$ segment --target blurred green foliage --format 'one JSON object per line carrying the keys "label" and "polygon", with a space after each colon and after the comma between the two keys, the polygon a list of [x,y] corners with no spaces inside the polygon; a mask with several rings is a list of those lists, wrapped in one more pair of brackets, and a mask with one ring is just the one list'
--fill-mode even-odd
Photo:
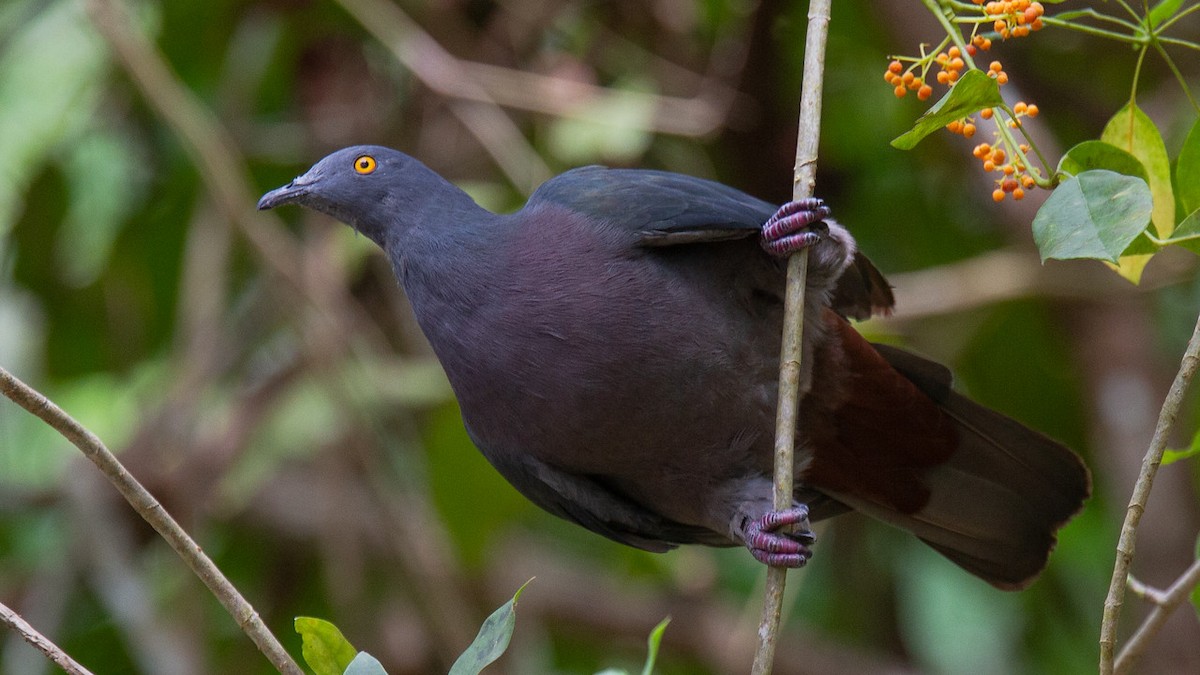
{"label": "blurred green foliage", "polygon": [[[168,124],[95,27],[83,0],[7,0],[0,10],[0,364],[38,387],[102,437],[192,532],[298,657],[293,617],[324,616],[395,674],[446,671],[488,613],[531,576],[511,648],[495,671],[591,673],[606,665],[641,664],[648,632],[668,613],[658,673],[712,673],[746,669],[760,594],[762,568],[740,550],[689,549],[658,556],[618,546],[543,513],[524,500],[470,447],[449,388],[410,317],[386,263],[361,236],[296,210],[248,226],[287,236],[294,270],[324,283],[297,290],[223,214],[189,144]],[[888,145],[922,110],[915,100],[896,101],[879,76],[887,56],[930,29],[911,0],[834,2],[818,188],[880,268],[899,280],[897,318],[863,327],[873,337],[898,341],[952,365],[965,392],[1081,450],[1096,471],[1096,497],[1065,531],[1046,575],[1026,593],[1004,595],[962,573],[913,539],[852,514],[822,526],[815,561],[790,577],[789,621],[777,672],[1091,672],[1119,514],[1129,490],[1128,458],[1140,456],[1160,398],[1200,305],[1200,285],[1186,256],[1151,265],[1145,290],[1110,292],[1090,263],[1052,263],[1020,293],[906,317],[905,275],[1005,250],[1035,261],[1027,211],[993,205],[967,151],[944,133],[903,154]],[[447,0],[395,3],[457,59],[605,87],[612,96],[578,104],[598,108],[608,123],[528,109],[475,106],[510,120],[523,144],[553,172],[592,162],[661,168],[715,178],[777,202],[789,193],[805,4],[715,0],[620,3]],[[124,2],[181,84],[217,121],[246,161],[239,176],[255,192],[278,186],[336,146],[372,141],[405,149],[501,211],[519,206],[524,191],[455,113],[455,103],[406,68],[335,0]],[[267,664],[163,544],[113,496],[64,440],[16,407],[0,401],[0,597],[96,672],[268,672]],[[999,48],[1025,99],[1042,103],[1038,132],[1062,149],[1096,135],[1127,96],[1131,64],[1101,41],[1049,31]],[[1143,534],[1136,573],[1151,583],[1167,583],[1189,562],[1198,522],[1195,460],[1170,467],[1182,479],[1156,493],[1162,526]],[[719,121],[699,137],[660,133],[643,95],[675,96]],[[1190,614],[1177,620],[1147,673],[1200,669],[1200,632]],[[1151,63],[1139,84],[1161,129],[1189,113],[1164,71]],[[40,672],[47,664],[13,636],[0,635],[0,672]],[[1113,408],[1112,392],[1150,393]],[[1170,157],[1182,147],[1184,130],[1166,137]],[[1193,404],[1183,428],[1196,428]]]}

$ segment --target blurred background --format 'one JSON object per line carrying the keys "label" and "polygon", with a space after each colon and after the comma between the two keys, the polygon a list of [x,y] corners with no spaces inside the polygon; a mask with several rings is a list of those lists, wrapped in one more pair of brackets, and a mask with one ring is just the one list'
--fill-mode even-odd
{"label": "blurred background", "polygon": [[[511,650],[489,673],[593,673],[605,667],[640,668],[649,629],[669,614],[659,671],[670,674],[748,671],[765,573],[744,551],[690,548],[659,556],[625,548],[540,512],[509,487],[469,443],[447,384],[379,251],[344,226],[297,208],[258,214],[254,201],[335,148],[356,143],[388,144],[418,157],[494,210],[514,210],[542,179],[587,163],[659,168],[716,179],[778,203],[789,197],[807,3],[742,0],[401,0],[6,0],[0,4],[0,365],[42,390],[99,435],[202,544],[298,658],[295,615],[327,618],[396,674],[445,672],[487,615],[528,578]],[[818,554],[807,568],[792,575],[776,673],[1087,673],[1095,669],[1099,624],[1119,523],[1161,403],[1200,308],[1195,259],[1185,252],[1159,255],[1136,288],[1094,262],[1040,264],[1028,227],[1042,194],[997,206],[964,140],[939,133],[908,154],[888,146],[924,108],[911,96],[898,101],[882,77],[889,53],[914,53],[939,30],[914,0],[839,0],[833,5],[818,190],[896,287],[897,314],[859,327],[873,339],[903,344],[953,367],[961,390],[1080,450],[1094,471],[1095,497],[1067,529],[1045,575],[1027,592],[1004,594],[966,575],[912,538],[851,513],[820,525]],[[269,673],[267,663],[184,566],[65,440],[8,401],[0,399],[0,598],[96,673]],[[1097,39],[1049,29],[993,48],[1011,78],[1005,96],[1040,104],[1033,130],[1052,162],[1072,144],[1094,137],[1128,97],[1135,53]],[[1197,462],[1163,468],[1141,529],[1133,572],[1144,582],[1164,587],[1192,561],[1200,523]],[[1138,102],[1164,131],[1169,154],[1176,154],[1195,115],[1165,66],[1151,54],[1139,83]],[[1182,607],[1144,660],[1143,673],[1200,673],[1200,625],[1193,609]],[[49,663],[10,632],[1,632],[0,673],[48,673]],[[1198,420],[1194,393],[1185,407],[1174,446],[1187,445]],[[1176,53],[1185,78],[1200,85],[1200,58]],[[1130,595],[1123,637],[1147,608]],[[1200,37],[1195,14],[1176,34]]]}

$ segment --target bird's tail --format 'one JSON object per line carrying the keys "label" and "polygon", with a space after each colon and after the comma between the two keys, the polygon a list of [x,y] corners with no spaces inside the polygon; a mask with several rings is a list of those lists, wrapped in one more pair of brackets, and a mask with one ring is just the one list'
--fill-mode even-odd
{"label": "bird's tail", "polygon": [[933,400],[951,422],[959,440],[946,462],[925,469],[924,481],[930,493],[927,503],[915,513],[899,513],[870,504],[852,504],[855,508],[910,531],[958,565],[1001,589],[1019,589],[1029,584],[1045,566],[1056,541],[1056,531],[1078,512],[1090,492],[1090,475],[1079,457],[1065,446],[951,390],[948,371],[940,365],[895,348],[875,344],[877,351],[897,370]]}

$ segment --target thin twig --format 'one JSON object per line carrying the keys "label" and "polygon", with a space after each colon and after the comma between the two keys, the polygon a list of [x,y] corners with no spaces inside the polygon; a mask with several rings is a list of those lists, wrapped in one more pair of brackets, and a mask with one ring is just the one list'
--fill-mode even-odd
{"label": "thin twig", "polygon": [[52,641],[41,634],[12,609],[0,602],[0,622],[10,627],[20,635],[24,640],[44,654],[54,663],[70,675],[92,675],[90,671],[74,660]]}
{"label": "thin twig", "polygon": [[278,670],[289,675],[302,675],[301,670],[267,628],[255,610],[225,577],[211,560],[154,497],[125,468],[100,439],[47,398],[0,367],[0,392],[28,411],[41,419],[81,450],[107,477],[138,514],[162,536],[217,598],[247,635]]}
{"label": "thin twig", "polygon": [[1115,674],[1120,675],[1129,671],[1143,652],[1150,641],[1170,616],[1200,583],[1200,560],[1196,560],[1165,592],[1160,592],[1154,608],[1120,652],[1115,665]]}
{"label": "thin twig", "polygon": [[1114,657],[1118,624],[1135,547],[1137,528],[1144,511],[1167,442],[1188,386],[1200,363],[1200,316],[1189,341],[1178,372],[1163,403],[1155,430],[1129,503],[1117,546],[1115,563],[1108,593],[1104,605],[1100,638],[1100,653],[1099,672],[1103,675],[1112,675],[1114,671]]}
{"label": "thin twig", "polygon": [[[773,500],[775,511],[790,508],[793,503],[794,445],[799,403],[805,295],[808,260],[807,248],[790,257],[788,262],[777,409]],[[825,48],[832,0],[812,0],[809,6],[796,158],[793,180],[793,201],[813,196],[819,139]],[[760,675],[771,672],[779,627],[787,569],[773,566],[768,569],[764,604],[758,631],[759,642],[751,672]]]}
{"label": "thin twig", "polygon": [[1134,575],[1130,574],[1127,580],[1127,590],[1142,600],[1155,605],[1160,605],[1164,602],[1165,593],[1138,580]]}

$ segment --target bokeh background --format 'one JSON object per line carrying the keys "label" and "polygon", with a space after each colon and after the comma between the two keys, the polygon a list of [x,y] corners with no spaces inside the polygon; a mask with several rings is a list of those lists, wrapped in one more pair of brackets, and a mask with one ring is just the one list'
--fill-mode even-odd
{"label": "bokeh background", "polygon": [[[297,208],[257,214],[254,200],[338,146],[368,142],[405,149],[497,211],[516,209],[540,180],[586,163],[660,168],[717,179],[779,203],[789,196],[806,3],[745,0],[400,0],[6,0],[0,4],[0,364],[48,394],[102,437],[198,539],[298,657],[295,615],[326,617],[396,674],[444,672],[486,616],[529,577],[511,650],[489,673],[591,673],[606,667],[640,668],[647,632],[669,614],[660,673],[747,672],[765,574],[743,550],[686,549],[659,556],[622,547],[540,512],[509,487],[470,445],[446,383],[380,253],[345,227]],[[873,338],[902,344],[951,365],[966,393],[1078,448],[1094,470],[1096,496],[1062,536],[1047,573],[1027,592],[1005,595],[968,576],[910,537],[852,514],[822,525],[816,559],[791,579],[777,673],[1087,673],[1095,669],[1099,623],[1120,518],[1161,402],[1200,307],[1195,261],[1187,252],[1160,255],[1136,288],[1092,262],[1039,264],[1028,226],[1041,195],[997,206],[963,139],[939,133],[908,154],[888,146],[923,109],[913,96],[897,101],[882,77],[889,53],[913,53],[939,31],[915,0],[836,0],[831,31],[818,190],[897,288],[897,315],[860,327]],[[0,598],[97,673],[254,673],[270,668],[198,582],[66,441],[9,402],[0,400]],[[992,49],[1012,78],[1005,95],[1040,104],[1034,131],[1051,157],[1098,132],[1128,97],[1135,53],[1099,39],[1051,29]],[[1200,522],[1196,461],[1162,470],[1138,542],[1134,573],[1148,584],[1165,586],[1192,561]],[[1138,101],[1160,126],[1173,157],[1195,115],[1167,69],[1151,54],[1139,84]],[[1185,605],[1143,661],[1147,673],[1200,673],[1200,623]],[[11,633],[0,633],[0,673],[47,673],[49,664]],[[1174,445],[1186,445],[1198,420],[1191,396]],[[1177,52],[1184,77],[1200,85],[1200,58]],[[1146,610],[1130,596],[1123,636]],[[1197,38],[1195,19],[1178,30]]]}

